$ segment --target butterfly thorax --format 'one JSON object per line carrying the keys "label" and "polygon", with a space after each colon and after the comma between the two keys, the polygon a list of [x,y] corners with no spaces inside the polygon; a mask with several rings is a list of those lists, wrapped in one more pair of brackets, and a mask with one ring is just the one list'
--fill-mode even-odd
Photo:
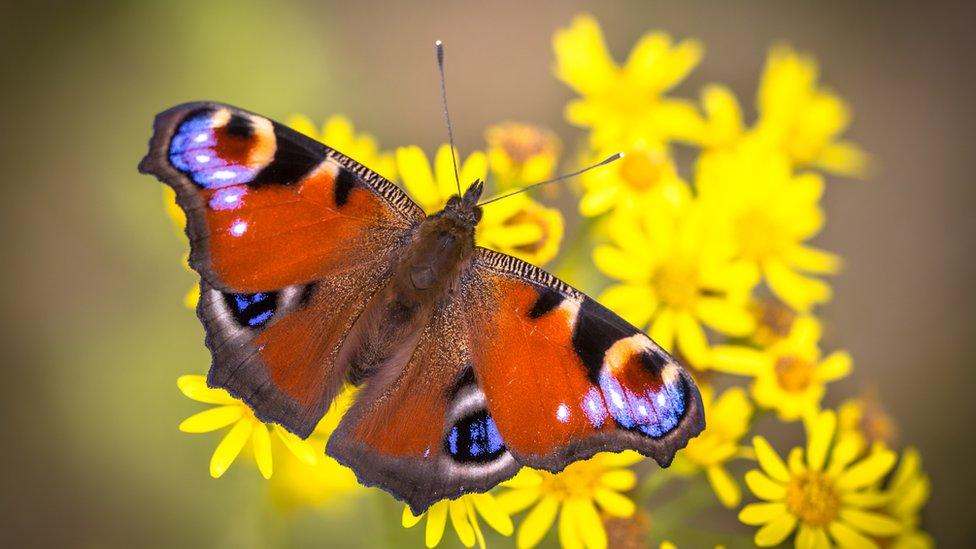
{"label": "butterfly thorax", "polygon": [[477,203],[483,187],[479,180],[461,196],[451,196],[443,210],[429,216],[418,226],[403,254],[397,259],[391,276],[385,287],[375,295],[353,326],[340,352],[339,361],[347,361],[352,382],[360,383],[382,368],[385,372],[398,372],[410,357],[438,302],[449,297],[456,287],[460,275],[475,249],[474,236],[476,226],[482,215]]}

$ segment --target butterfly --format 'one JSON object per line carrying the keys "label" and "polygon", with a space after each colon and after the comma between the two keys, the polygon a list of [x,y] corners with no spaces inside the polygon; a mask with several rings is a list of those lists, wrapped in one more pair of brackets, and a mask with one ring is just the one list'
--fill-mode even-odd
{"label": "butterfly", "polygon": [[481,180],[449,199],[441,211],[428,215],[395,184],[340,152],[265,117],[223,103],[197,102],[180,105],[157,115],[148,153],[138,167],[173,188],[186,215],[191,267],[201,276],[198,312],[213,359],[207,382],[246,402],[260,420],[277,423],[301,437],[309,436],[338,393],[348,384],[360,387],[355,401],[329,439],[325,452],[354,471],[362,484],[382,488],[408,504],[416,515],[438,500],[488,490],[526,466],[554,471],[599,452],[633,449],[667,467],[676,452],[705,427],[700,394],[691,376],[665,351],[642,332],[583,293],[533,264],[474,244],[474,231],[481,217]]}

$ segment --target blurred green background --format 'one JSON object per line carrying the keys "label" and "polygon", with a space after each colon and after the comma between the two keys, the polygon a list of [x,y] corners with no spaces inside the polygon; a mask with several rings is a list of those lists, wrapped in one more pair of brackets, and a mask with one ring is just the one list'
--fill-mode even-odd
{"label": "blurred green background", "polygon": [[[846,258],[834,301],[822,312],[829,326],[826,347],[851,349],[857,365],[856,375],[832,392],[832,401],[873,385],[898,421],[902,440],[919,446],[934,484],[925,524],[944,546],[970,545],[976,540],[973,503],[974,345],[974,179],[972,173],[974,15],[946,5],[902,2],[580,2],[369,2],[350,4],[302,2],[187,2],[0,3],[0,33],[3,241],[3,431],[0,542],[7,546],[194,547],[264,545],[250,534],[268,520],[257,501],[263,482],[251,466],[238,464],[219,482],[208,478],[206,463],[217,437],[181,435],[175,425],[201,407],[178,394],[174,380],[182,373],[202,373],[208,365],[200,325],[180,300],[194,278],[178,264],[186,244],[162,211],[160,184],[136,172],[156,112],[187,100],[214,98],[280,119],[300,111],[318,120],[339,111],[379,138],[384,148],[417,143],[430,153],[444,138],[432,44],[439,37],[448,45],[448,79],[458,145],[465,151],[482,146],[485,126],[508,118],[549,126],[561,135],[568,150],[584,133],[562,122],[562,108],[572,93],[552,76],[551,35],[581,10],[596,14],[616,55],[623,56],[639,35],[652,27],[704,40],[707,58],[676,93],[693,98],[705,82],[726,81],[749,107],[767,47],[780,39],[819,57],[826,82],[850,102],[856,114],[850,137],[873,153],[882,169],[870,182],[831,180],[825,204],[830,222],[817,244]],[[381,545],[398,526],[399,507],[351,504],[342,515],[300,515],[296,545],[367,547]],[[380,527],[334,527],[349,522]]]}

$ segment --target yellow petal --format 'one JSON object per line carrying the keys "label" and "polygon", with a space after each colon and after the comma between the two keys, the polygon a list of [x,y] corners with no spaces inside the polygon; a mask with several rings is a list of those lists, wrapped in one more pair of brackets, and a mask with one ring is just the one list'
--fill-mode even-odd
{"label": "yellow petal", "polygon": [[474,530],[471,525],[466,506],[462,500],[458,499],[449,501],[449,515],[451,523],[461,542],[466,547],[474,547],[476,540]]}
{"label": "yellow petal", "polygon": [[835,351],[825,358],[818,367],[816,373],[817,378],[825,382],[833,381],[847,376],[850,372],[852,368],[852,359],[849,353],[845,351]]}
{"label": "yellow petal", "polygon": [[649,332],[650,338],[667,351],[671,352],[674,348],[675,324],[675,313],[670,309],[663,309],[652,322]]}
{"label": "yellow petal", "polygon": [[514,527],[513,522],[510,516],[497,501],[495,497],[490,494],[484,493],[478,493],[469,495],[469,498],[478,512],[484,519],[487,524],[493,529],[504,536],[511,536],[514,531]]}
{"label": "yellow petal", "polygon": [[744,306],[732,302],[727,299],[707,297],[700,299],[696,307],[696,313],[703,322],[713,329],[727,335],[743,337],[752,333],[755,328],[755,317],[748,312]]}
{"label": "yellow petal", "polygon": [[831,455],[830,463],[828,467],[828,472],[833,476],[839,475],[852,462],[857,458],[861,450],[861,440],[860,436],[840,436]]}
{"label": "yellow petal", "polygon": [[773,293],[785,303],[798,311],[807,312],[813,305],[824,303],[830,300],[832,293],[830,286],[821,280],[801,275],[789,268],[779,261],[769,260],[764,265],[764,272],[768,284]]}
{"label": "yellow petal", "polygon": [[405,505],[402,513],[401,522],[403,527],[407,528],[411,528],[420,522],[420,521],[424,515],[424,513],[415,516],[409,506]]}
{"label": "yellow petal", "polygon": [[677,314],[677,326],[676,326],[678,346],[689,362],[695,365],[703,365],[708,363],[709,359],[709,345],[704,331],[699,323],[691,314],[686,311],[682,311]]}
{"label": "yellow petal", "polygon": [[840,271],[843,261],[838,255],[828,252],[810,247],[801,245],[797,245],[790,250],[787,254],[787,262],[793,267],[802,271],[821,274],[835,274]]}
{"label": "yellow petal", "polygon": [[814,470],[819,471],[823,469],[828,452],[835,433],[836,423],[836,414],[832,411],[825,411],[818,415],[811,423],[811,429],[808,434],[807,457],[807,463],[810,468]]}
{"label": "yellow petal", "polygon": [[754,494],[761,499],[769,501],[778,501],[783,499],[786,494],[786,487],[774,481],[759,470],[751,470],[746,473],[745,478],[746,483]]}
{"label": "yellow petal", "polygon": [[308,117],[304,115],[293,115],[286,120],[286,125],[299,132],[307,136],[317,140],[319,139],[318,130],[314,122]]}
{"label": "yellow petal", "polygon": [[196,401],[211,404],[233,404],[238,402],[223,389],[214,389],[207,386],[206,376],[198,375],[182,375],[177,380],[177,385],[180,391],[187,397]]}
{"label": "yellow petal", "polygon": [[243,415],[243,408],[239,405],[228,405],[209,409],[191,416],[182,421],[179,426],[179,431],[190,433],[202,433],[216,430],[231,424],[241,419]]}
{"label": "yellow petal", "polygon": [[787,513],[786,504],[779,502],[772,503],[754,503],[746,505],[738,514],[738,519],[743,523],[747,525],[754,526],[765,524]]}
{"label": "yellow petal", "polygon": [[821,528],[815,528],[801,523],[798,529],[795,545],[796,549],[818,549],[821,547],[829,548],[829,543],[826,538],[825,534]]}
{"label": "yellow petal", "polygon": [[710,356],[710,367],[719,371],[737,375],[754,376],[759,374],[770,364],[766,355],[760,351],[748,347],[736,345],[718,345],[711,348]]}
{"label": "yellow petal", "polygon": [[474,151],[464,161],[461,171],[461,181],[462,189],[466,189],[476,180],[480,180],[484,181],[487,173],[487,168],[488,164],[486,155],[480,151]]}
{"label": "yellow petal", "polygon": [[516,540],[518,549],[527,549],[536,546],[543,538],[551,527],[556,517],[557,512],[559,508],[559,503],[557,499],[551,496],[545,496],[525,517],[519,529]]}
{"label": "yellow petal", "polygon": [[543,478],[541,473],[528,467],[522,467],[514,477],[501,483],[501,486],[516,489],[537,487],[541,485]]}
{"label": "yellow petal", "polygon": [[846,505],[863,508],[876,508],[881,506],[888,502],[890,498],[887,494],[881,492],[867,491],[858,491],[856,492],[848,492],[841,494],[841,501]]}
{"label": "yellow petal", "polygon": [[279,425],[275,424],[273,428],[275,432],[292,454],[296,456],[299,460],[309,465],[314,465],[318,463],[319,459],[319,452],[306,440],[301,439],[286,430]]}
{"label": "yellow petal", "polygon": [[429,508],[427,512],[427,521],[425,531],[425,543],[426,547],[431,548],[436,547],[442,539],[447,520],[449,502],[443,500],[436,503]]}
{"label": "yellow petal", "polygon": [[872,454],[854,465],[841,474],[836,483],[837,488],[842,491],[857,489],[874,484],[890,471],[896,460],[895,453],[889,450],[882,450]]}
{"label": "yellow petal", "polygon": [[574,516],[569,511],[565,505],[559,517],[558,526],[558,536],[559,544],[562,549],[585,549],[583,542],[579,535],[579,529]]}
{"label": "yellow petal", "polygon": [[637,482],[637,476],[632,470],[626,469],[616,469],[607,472],[600,476],[600,480],[601,484],[607,487],[615,490],[624,492],[633,489]]}
{"label": "yellow petal", "polygon": [[252,430],[253,422],[249,420],[238,421],[230,430],[221,441],[216,448],[211,458],[210,465],[210,475],[214,478],[219,478],[224,474],[240,453]]}
{"label": "yellow petal", "polygon": [[738,506],[741,501],[741,490],[733,478],[723,466],[719,465],[714,465],[706,468],[706,475],[713,489],[722,505],[730,509]]}
{"label": "yellow petal", "polygon": [[594,488],[593,496],[596,502],[606,514],[613,516],[625,518],[632,516],[636,509],[634,502],[627,497],[617,492],[604,488]]}
{"label": "yellow petal", "polygon": [[828,171],[841,175],[864,178],[870,177],[873,170],[871,158],[862,148],[855,144],[847,141],[840,141],[826,145],[814,162],[818,166]]}
{"label": "yellow petal", "polygon": [[497,500],[502,509],[510,514],[514,514],[522,511],[533,505],[541,497],[541,492],[536,488],[527,488],[525,489],[514,489],[506,491],[498,496]]}
{"label": "yellow petal", "polygon": [[803,448],[795,447],[790,450],[787,459],[787,465],[790,472],[793,476],[801,474],[806,468],[803,458]]}
{"label": "yellow petal", "polygon": [[757,459],[764,472],[777,482],[786,483],[790,480],[790,475],[786,465],[767,440],[761,436],[755,436],[753,439],[753,445],[755,449]]}
{"label": "yellow petal", "polygon": [[590,14],[583,14],[574,18],[570,27],[558,30],[553,37],[553,44],[556,60],[556,76],[572,87],[579,93],[585,95],[597,93],[605,89],[615,78],[618,70],[606,47],[601,29],[595,19]]}
{"label": "yellow petal", "polygon": [[777,545],[787,538],[797,525],[797,518],[790,514],[783,514],[774,519],[758,530],[755,535],[754,540],[757,546],[766,547]]}
{"label": "yellow petal", "polygon": [[608,185],[603,187],[588,189],[580,200],[579,207],[580,214],[586,217],[593,217],[606,212],[614,205],[620,193],[620,187]]}
{"label": "yellow petal", "polygon": [[898,533],[902,528],[900,522],[892,518],[879,513],[849,508],[841,508],[839,515],[840,519],[857,529],[863,532],[879,537],[888,537]]}
{"label": "yellow petal", "polygon": [[646,283],[649,276],[649,266],[638,260],[626,254],[617,247],[608,245],[600,245],[593,252],[594,265],[607,276],[620,280],[638,283]]}
{"label": "yellow petal", "polygon": [[828,531],[840,547],[855,549],[877,549],[878,545],[873,541],[857,532],[849,526],[839,521],[834,521],[828,527]]}
{"label": "yellow petal", "polygon": [[596,509],[591,500],[585,499],[572,499],[567,501],[564,508],[564,512],[570,512],[576,521],[577,531],[581,536],[586,546],[591,549],[606,549],[608,542],[606,532],[602,522]]}
{"label": "yellow petal", "polygon": [[598,297],[598,301],[635,326],[641,327],[646,325],[657,307],[657,300],[652,290],[647,285],[629,284],[616,284],[609,287]]}
{"label": "yellow petal", "polygon": [[402,182],[408,193],[424,208],[427,213],[433,213],[443,203],[443,199],[440,195],[439,190],[434,181],[432,172],[426,156],[418,146],[409,146],[396,149],[397,172],[399,172]]}
{"label": "yellow petal", "polygon": [[267,427],[263,424],[255,424],[253,429],[252,442],[255,459],[260,472],[265,479],[270,479],[273,472],[273,467],[271,447],[271,442]]}

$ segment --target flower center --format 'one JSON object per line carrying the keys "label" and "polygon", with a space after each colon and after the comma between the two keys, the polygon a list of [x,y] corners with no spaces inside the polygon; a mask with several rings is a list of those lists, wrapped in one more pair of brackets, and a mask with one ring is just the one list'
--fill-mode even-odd
{"label": "flower center", "polygon": [[840,507],[840,499],[830,478],[823,473],[815,471],[807,471],[792,478],[788,484],[785,501],[788,509],[804,523],[811,526],[825,526],[834,520]]}
{"label": "flower center", "polygon": [[735,230],[737,238],[742,254],[753,259],[760,259],[775,255],[783,248],[784,242],[782,226],[765,212],[760,209],[753,209],[742,214],[736,221]]}
{"label": "flower center", "polygon": [[638,152],[626,155],[620,162],[619,172],[620,176],[629,186],[638,191],[646,191],[659,184],[664,175],[667,162],[667,156],[660,152]]}
{"label": "flower center", "polygon": [[523,164],[531,158],[535,156],[555,149],[555,136],[551,133],[531,125],[515,123],[505,123],[489,128],[486,138],[490,146],[500,148],[515,164]]}
{"label": "flower center", "polygon": [[692,308],[696,303],[700,293],[700,279],[698,269],[691,263],[687,261],[677,260],[668,263],[660,268],[654,275],[653,284],[662,301],[671,307],[678,309],[685,309]]}
{"label": "flower center", "polygon": [[775,364],[775,371],[779,385],[784,390],[791,393],[798,393],[807,389],[813,380],[814,374],[814,368],[813,364],[806,360],[792,356],[779,357]]}

